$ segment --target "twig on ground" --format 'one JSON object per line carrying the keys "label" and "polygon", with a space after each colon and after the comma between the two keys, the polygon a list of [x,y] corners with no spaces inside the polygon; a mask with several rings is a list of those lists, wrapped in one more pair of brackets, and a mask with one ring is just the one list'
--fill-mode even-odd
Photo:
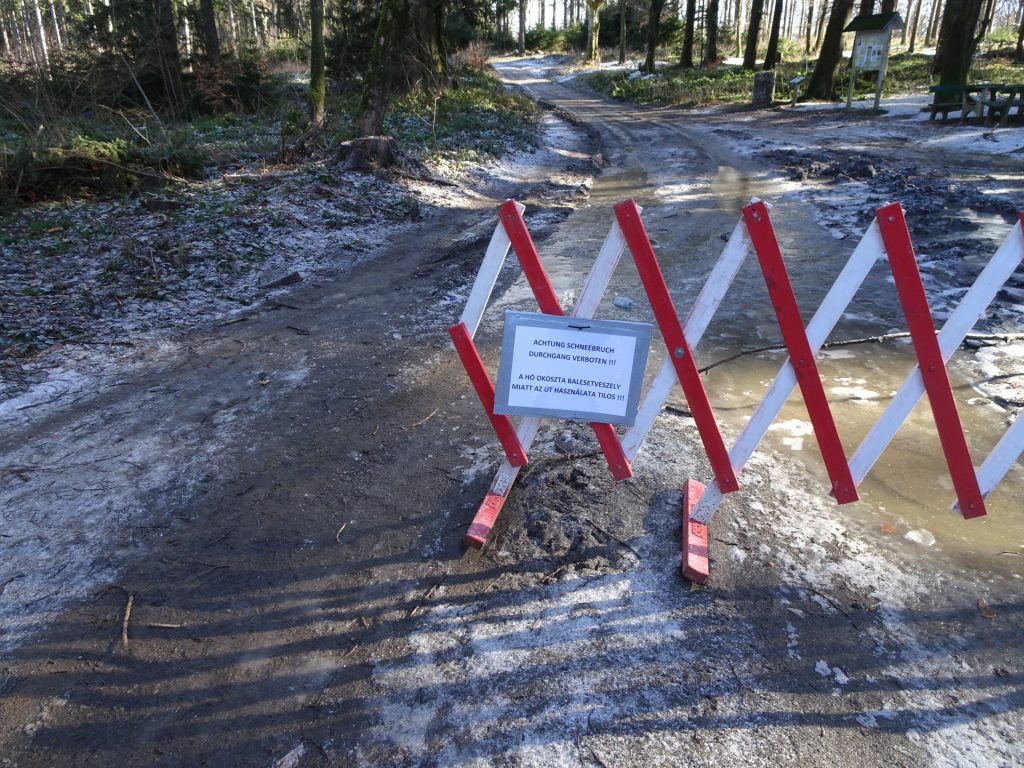
{"label": "twig on ground", "polygon": [[340,544],[340,539],[341,535],[347,527],[349,521],[345,521],[339,528],[336,533],[335,539],[338,544]]}
{"label": "twig on ground", "polygon": [[582,516],[582,520],[587,523],[606,536],[612,539],[630,551],[636,557],[638,561],[642,559],[638,551],[630,544],[620,537],[601,526],[587,516]]}
{"label": "twig on ground", "polygon": [[692,413],[690,410],[671,405],[667,405],[662,409],[667,413],[688,418],[692,418]]}
{"label": "twig on ground", "polygon": [[1024,557],[1024,553],[1015,552],[1007,551],[1001,551],[997,555],[1008,556]]}
{"label": "twig on ground", "polygon": [[598,763],[604,768],[610,768],[609,764],[605,760],[601,758],[599,754],[595,751],[593,747],[588,747],[591,755],[597,763]]}
{"label": "twig on ground", "polygon": [[407,618],[415,617],[422,609],[427,601],[431,598],[447,577],[448,573],[446,571],[420,600],[419,604],[410,611]]}
{"label": "twig on ground", "polygon": [[543,576],[540,583],[549,583],[555,579],[553,578],[569,567],[570,563],[563,563],[563,564],[554,569]]}
{"label": "twig on ground", "polygon": [[[878,343],[910,337],[910,332],[895,332],[854,339],[833,341],[822,344],[822,350],[866,343]],[[699,373],[706,373],[715,368],[743,357],[773,351],[786,351],[786,346],[777,344],[745,350],[717,361],[699,369]],[[1024,340],[1024,333],[1015,333],[1011,334],[966,334],[964,341],[1000,341],[1006,343]]]}
{"label": "twig on ground", "polygon": [[423,419],[411,425],[413,427],[417,427],[423,425],[437,414],[440,408],[435,408],[430,414]]}
{"label": "twig on ground", "polygon": [[130,593],[128,595],[122,626],[121,639],[123,648],[127,648],[129,641],[128,631],[131,614],[134,602],[134,594]]}
{"label": "twig on ground", "polygon": [[485,593],[498,583],[506,574],[505,572],[500,574],[484,588],[481,592]]}
{"label": "twig on ground", "polygon": [[300,311],[305,311],[304,308],[279,301],[275,299],[268,299],[267,303],[276,308],[283,308],[295,310]]}
{"label": "twig on ground", "polygon": [[160,629],[181,629],[185,627],[185,624],[175,623],[171,623],[154,622],[146,624],[147,628]]}

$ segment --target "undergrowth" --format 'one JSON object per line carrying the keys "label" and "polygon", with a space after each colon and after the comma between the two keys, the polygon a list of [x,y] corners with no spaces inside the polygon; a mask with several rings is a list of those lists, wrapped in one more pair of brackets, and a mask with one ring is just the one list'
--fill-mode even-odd
{"label": "undergrowth", "polygon": [[401,146],[421,158],[478,159],[498,157],[511,150],[530,148],[535,140],[537,121],[535,105],[523,95],[506,91],[498,79],[488,71],[466,68],[456,75],[456,86],[438,94],[409,94],[394,104],[385,122],[387,132],[398,140]]}
{"label": "undergrowth", "polygon": [[[628,72],[598,72],[588,76],[588,83],[597,90],[615,98],[641,103],[658,103],[689,106],[741,103],[749,103],[752,92],[754,72],[737,66],[721,65],[712,69],[670,67],[660,70],[653,76],[640,77]],[[932,56],[920,54],[900,54],[891,56],[883,86],[883,95],[924,92],[937,81],[930,71]],[[1024,82],[1024,67],[1009,56],[987,55],[976,59],[970,77],[971,81],[1018,83]],[[787,82],[795,77],[809,75],[814,63],[793,61],[781,64],[776,70],[776,96],[781,99],[792,96]],[[857,81],[854,91],[855,97],[873,95],[875,88],[874,73]],[[844,96],[849,83],[849,68],[845,62],[836,71],[837,96]]]}

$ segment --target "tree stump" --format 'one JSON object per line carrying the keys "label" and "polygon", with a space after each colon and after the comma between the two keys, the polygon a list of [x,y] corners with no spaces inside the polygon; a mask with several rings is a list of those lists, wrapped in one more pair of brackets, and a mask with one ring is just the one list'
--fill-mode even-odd
{"label": "tree stump", "polygon": [[338,160],[344,163],[343,171],[358,171],[371,172],[384,168],[393,167],[400,164],[400,155],[395,138],[388,136],[367,136],[344,142],[339,149]]}

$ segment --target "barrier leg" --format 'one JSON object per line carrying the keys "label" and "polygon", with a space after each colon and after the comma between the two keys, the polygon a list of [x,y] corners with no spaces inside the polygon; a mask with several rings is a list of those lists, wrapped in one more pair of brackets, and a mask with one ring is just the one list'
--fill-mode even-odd
{"label": "barrier leg", "polygon": [[705,485],[688,478],[683,490],[682,510],[683,514],[682,541],[682,576],[694,583],[704,584],[709,576],[708,537],[708,526],[690,518],[705,489]]}

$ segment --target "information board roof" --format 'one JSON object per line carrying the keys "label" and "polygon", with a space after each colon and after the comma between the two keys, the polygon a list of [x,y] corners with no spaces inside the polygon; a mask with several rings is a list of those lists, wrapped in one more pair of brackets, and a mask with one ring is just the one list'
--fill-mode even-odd
{"label": "information board roof", "polygon": [[851,23],[844,30],[844,32],[873,31],[902,30],[905,26],[904,19],[896,12],[870,15],[863,15],[855,17]]}

